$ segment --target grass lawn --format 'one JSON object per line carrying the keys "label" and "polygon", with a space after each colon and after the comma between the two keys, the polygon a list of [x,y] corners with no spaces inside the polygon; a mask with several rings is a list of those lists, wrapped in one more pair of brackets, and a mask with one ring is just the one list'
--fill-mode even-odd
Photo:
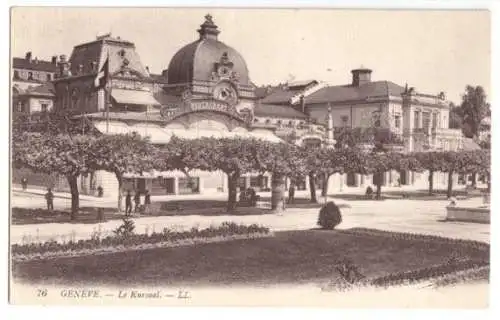
{"label": "grass lawn", "polygon": [[[26,208],[14,207],[12,210],[12,225],[36,224],[47,223],[85,223],[92,224],[100,222],[97,218],[97,207],[80,207],[80,211],[75,221],[70,220],[70,209],[62,210],[55,210],[51,212],[41,208]],[[215,216],[228,215],[226,208],[227,202],[224,200],[173,200],[175,201],[152,202],[152,214],[140,215],[145,217],[154,216],[184,216],[188,215]],[[272,214],[268,208],[250,207],[238,207],[231,215],[257,215]],[[116,208],[107,207],[103,207],[104,221],[119,219],[124,217],[124,213],[118,213]],[[139,214],[131,213],[135,217],[139,217]]]}
{"label": "grass lawn", "polygon": [[[39,208],[25,208],[13,207],[11,211],[11,224],[14,225],[35,224],[52,223],[72,223],[79,224],[84,223],[93,224],[99,222],[97,218],[97,208],[93,207],[80,207],[80,211],[75,220],[70,220],[70,211],[56,210],[49,212],[48,210]],[[124,214],[118,214],[116,209],[112,208],[102,208],[104,215],[104,221],[118,219],[122,219]]]}
{"label": "grass lawn", "polygon": [[349,259],[358,267],[362,274],[368,278],[387,275],[391,273],[413,270],[447,262],[452,257],[459,257],[480,262],[489,262],[489,246],[479,249],[460,243],[452,243],[440,240],[432,240],[424,236],[417,240],[393,239],[385,233],[358,233],[353,230],[333,231],[309,230],[278,232],[274,238],[251,239],[186,247],[155,249],[103,255],[38,261],[18,262],[13,264],[12,274],[16,281],[34,283],[84,285],[140,286],[199,285],[239,285],[262,286],[277,284],[296,284],[313,283],[324,284],[338,276],[335,267],[343,259]]}

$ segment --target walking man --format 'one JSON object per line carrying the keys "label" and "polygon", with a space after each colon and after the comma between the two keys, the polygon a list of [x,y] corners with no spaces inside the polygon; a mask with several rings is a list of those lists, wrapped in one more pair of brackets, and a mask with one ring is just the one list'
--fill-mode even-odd
{"label": "walking man", "polygon": [[151,197],[151,196],[148,190],[146,190],[145,193],[145,201],[144,199],[145,212],[146,214],[150,214]]}
{"label": "walking man", "polygon": [[139,209],[140,205],[140,192],[138,191],[136,191],[134,198],[134,199],[135,204],[134,213],[137,213]]}
{"label": "walking man", "polygon": [[132,197],[130,191],[131,190],[128,190],[126,195],[125,204],[126,208],[125,209],[125,214],[128,215],[131,213],[132,207]]}
{"label": "walking man", "polygon": [[48,192],[45,195],[45,197],[47,205],[47,210],[50,212],[54,210],[54,209],[53,203],[54,195],[51,190],[51,188],[48,188]]}
{"label": "walking man", "polygon": [[289,204],[293,204],[294,202],[295,188],[295,184],[292,182],[290,185],[289,189],[289,193],[288,202]]}
{"label": "walking man", "polygon": [[24,176],[21,180],[22,187],[23,191],[26,191],[28,183],[27,179]]}

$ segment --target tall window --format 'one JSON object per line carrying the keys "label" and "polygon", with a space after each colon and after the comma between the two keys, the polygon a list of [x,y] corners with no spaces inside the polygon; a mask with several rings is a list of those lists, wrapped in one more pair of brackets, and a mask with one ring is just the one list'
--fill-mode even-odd
{"label": "tall window", "polygon": [[46,76],[47,81],[51,81],[51,77],[52,78],[50,73],[49,72]]}
{"label": "tall window", "polygon": [[41,111],[45,113],[48,111],[48,104],[43,103],[42,105],[41,103]]}
{"label": "tall window", "polygon": [[399,115],[395,115],[394,118],[395,128],[399,128],[397,129],[401,128],[401,116]]}
{"label": "tall window", "polygon": [[33,80],[33,73],[32,72],[28,72],[28,80]]}
{"label": "tall window", "polygon": [[14,77],[13,75],[14,79],[20,79],[19,72],[16,70],[14,70]]}
{"label": "tall window", "polygon": [[418,111],[414,111],[414,128],[419,128],[420,126],[420,112]]}
{"label": "tall window", "polygon": [[437,113],[433,113],[432,118],[432,128],[437,128],[438,124],[438,115]]}
{"label": "tall window", "polygon": [[431,113],[429,112],[423,112],[422,117],[422,125],[425,130],[429,129],[431,122]]}

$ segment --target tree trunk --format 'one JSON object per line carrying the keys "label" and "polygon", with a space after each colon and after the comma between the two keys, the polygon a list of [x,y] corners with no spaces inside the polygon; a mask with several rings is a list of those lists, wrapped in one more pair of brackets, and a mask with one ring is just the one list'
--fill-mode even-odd
{"label": "tree trunk", "polygon": [[231,173],[233,174],[227,174],[228,178],[228,193],[227,212],[232,214],[235,210],[237,205],[237,190],[239,174],[235,173]]}
{"label": "tree trunk", "polygon": [[473,172],[475,173],[472,173],[471,178],[472,181],[471,186],[474,188],[476,188],[477,182],[477,173]]}
{"label": "tree trunk", "polygon": [[448,182],[447,193],[447,197],[450,198],[452,197],[453,179],[453,171],[449,171],[448,174]]}
{"label": "tree trunk", "polygon": [[308,174],[309,180],[309,186],[311,198],[310,201],[312,203],[316,203],[318,202],[316,196],[316,191],[315,182],[314,184],[315,177],[313,172],[311,172]]}
{"label": "tree trunk", "polygon": [[75,220],[79,210],[79,192],[78,188],[77,177],[75,176],[70,176],[72,175],[66,177],[70,188],[71,196],[71,220]]}
{"label": "tree trunk", "polygon": [[122,206],[123,198],[122,190],[123,184],[123,178],[121,174],[117,173],[115,173],[118,183],[118,204],[117,208],[119,212],[122,212],[123,208]]}
{"label": "tree trunk", "polygon": [[432,195],[433,193],[433,183],[434,171],[430,170],[429,173],[429,195]]}
{"label": "tree trunk", "polygon": [[486,177],[487,181],[487,192],[490,193],[491,193],[491,176],[489,172]]}
{"label": "tree trunk", "polygon": [[285,176],[277,173],[272,173],[272,187],[271,206],[271,210],[275,213],[280,213],[285,210],[284,205],[285,201],[284,197],[285,181]]}
{"label": "tree trunk", "polygon": [[330,176],[327,174],[324,175],[324,180],[323,180],[321,196],[324,197],[328,196],[327,195],[328,189],[328,181]]}
{"label": "tree trunk", "polygon": [[377,175],[376,182],[376,199],[379,200],[381,199],[381,194],[382,180],[383,176],[381,176],[385,173],[381,173],[379,172],[375,174]]}

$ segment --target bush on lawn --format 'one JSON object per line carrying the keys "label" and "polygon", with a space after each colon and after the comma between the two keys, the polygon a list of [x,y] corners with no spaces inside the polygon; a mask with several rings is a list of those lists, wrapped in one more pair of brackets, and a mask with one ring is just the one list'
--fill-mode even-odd
{"label": "bush on lawn", "polygon": [[135,225],[134,221],[127,217],[122,219],[123,223],[118,228],[114,230],[114,233],[118,236],[124,237],[128,237],[134,234],[135,226]]}
{"label": "bush on lawn", "polygon": [[127,246],[134,246],[148,243],[149,244],[164,242],[175,242],[180,240],[193,239],[207,239],[219,236],[249,235],[256,234],[269,234],[269,228],[253,224],[248,226],[244,225],[240,225],[230,222],[224,222],[220,227],[211,227],[203,229],[193,228],[188,231],[175,232],[167,228],[164,229],[162,233],[142,234],[135,234],[132,227],[127,221],[127,226],[123,225],[119,227],[120,231],[114,235],[101,238],[98,234],[93,235],[91,239],[72,241],[65,243],[60,243],[55,241],[51,241],[40,243],[22,244],[24,245],[14,244],[11,247],[12,256],[19,255],[41,254],[49,252],[64,252],[77,251],[87,249],[95,249],[108,247]]}
{"label": "bush on lawn", "polygon": [[318,221],[318,225],[325,229],[332,230],[338,225],[342,222],[342,219],[339,207],[332,201],[331,201],[321,208],[319,214]]}

